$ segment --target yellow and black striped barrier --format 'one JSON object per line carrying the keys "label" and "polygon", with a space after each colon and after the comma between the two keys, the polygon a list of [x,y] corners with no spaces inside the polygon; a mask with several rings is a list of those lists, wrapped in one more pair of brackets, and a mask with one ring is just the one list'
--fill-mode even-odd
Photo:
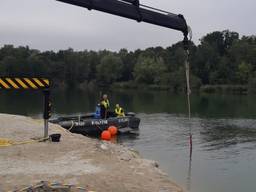
{"label": "yellow and black striped barrier", "polygon": [[11,89],[19,90],[17,89],[24,90],[31,89],[35,90],[48,89],[50,86],[50,82],[48,79],[42,78],[0,78],[0,89],[13,90]]}
{"label": "yellow and black striped barrier", "polygon": [[[26,90],[43,90],[44,96],[44,116],[43,114],[44,120],[44,138],[48,138],[48,120],[51,116],[51,110],[50,93],[50,82],[48,79],[44,78],[31,78],[21,77],[23,78],[15,77],[0,77],[0,90]],[[9,145],[7,141],[5,144],[8,145]]]}

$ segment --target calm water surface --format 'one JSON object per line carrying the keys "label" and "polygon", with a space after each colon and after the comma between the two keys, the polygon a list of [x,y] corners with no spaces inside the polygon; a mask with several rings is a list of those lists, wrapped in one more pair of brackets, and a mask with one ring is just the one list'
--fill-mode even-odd
{"label": "calm water surface", "polygon": [[[121,91],[123,92],[108,92],[112,103],[120,103],[127,110],[136,112],[141,119],[140,135],[130,135],[119,138],[119,142],[138,150],[143,157],[153,159],[159,162],[162,169],[169,174],[172,179],[189,191],[194,192],[252,192],[256,191],[256,122],[256,104],[254,96],[225,95],[194,95],[192,98],[192,120],[188,121],[186,117],[186,98],[182,95],[172,95],[166,92]],[[55,116],[70,114],[82,114],[94,110],[99,97],[98,92],[70,90],[68,91],[55,91],[52,95]],[[42,95],[38,92],[30,93],[0,92],[0,112],[5,113],[20,114],[39,118],[42,114]],[[193,150],[192,159],[190,160],[188,134],[191,127],[193,134]]]}

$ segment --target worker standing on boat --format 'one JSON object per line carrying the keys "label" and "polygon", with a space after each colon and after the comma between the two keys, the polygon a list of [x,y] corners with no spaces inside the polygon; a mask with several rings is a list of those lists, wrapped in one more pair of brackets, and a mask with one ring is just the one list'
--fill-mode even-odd
{"label": "worker standing on boat", "polygon": [[121,105],[117,104],[116,103],[115,113],[117,117],[124,117],[125,115],[123,108],[119,106]]}
{"label": "worker standing on boat", "polygon": [[110,107],[110,105],[107,94],[104,94],[100,103],[100,108],[101,108],[100,112],[101,114],[101,118],[104,119],[108,118],[108,111]]}

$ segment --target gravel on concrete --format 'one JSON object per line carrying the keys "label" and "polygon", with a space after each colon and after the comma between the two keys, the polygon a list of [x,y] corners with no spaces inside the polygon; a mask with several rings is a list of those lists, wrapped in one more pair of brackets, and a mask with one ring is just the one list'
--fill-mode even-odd
{"label": "gravel on concrete", "polygon": [[[57,182],[84,187],[93,191],[120,192],[178,192],[184,191],[178,185],[171,181],[167,175],[158,168],[158,164],[154,161],[142,159],[137,152],[120,145],[107,142],[104,142],[68,132],[57,125],[50,124],[49,129],[50,134],[54,133],[58,133],[62,134],[60,143],[55,143],[47,141],[6,147],[0,147],[0,192],[14,190],[33,185],[41,181]],[[32,138],[38,138],[43,136],[43,120],[35,120],[28,117],[14,115],[0,114],[0,138],[6,138],[17,142],[30,140]]]}

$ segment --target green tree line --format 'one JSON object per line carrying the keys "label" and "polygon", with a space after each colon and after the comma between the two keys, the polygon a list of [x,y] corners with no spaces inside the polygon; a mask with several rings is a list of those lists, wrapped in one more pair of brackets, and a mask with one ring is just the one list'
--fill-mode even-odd
{"label": "green tree line", "polygon": [[[12,45],[5,45],[0,48],[0,76],[36,76],[47,77],[51,79],[55,87],[77,87],[100,86],[110,86],[128,88],[138,88],[138,86],[168,89],[174,91],[181,91],[185,90],[185,71],[184,66],[185,56],[182,42],[179,42],[167,48],[157,47],[153,47],[142,50],[129,51],[125,49],[115,52],[106,50],[96,51],[74,51],[73,49],[61,50],[57,52],[51,51],[46,51],[42,52],[28,47],[15,47]],[[193,90],[198,90],[201,86],[230,85],[240,85],[247,86],[253,90],[256,85],[256,36],[247,36],[239,37],[238,32],[225,31],[218,31],[210,33],[201,38],[199,46],[190,41],[190,54],[189,58],[191,66],[191,82]]]}

